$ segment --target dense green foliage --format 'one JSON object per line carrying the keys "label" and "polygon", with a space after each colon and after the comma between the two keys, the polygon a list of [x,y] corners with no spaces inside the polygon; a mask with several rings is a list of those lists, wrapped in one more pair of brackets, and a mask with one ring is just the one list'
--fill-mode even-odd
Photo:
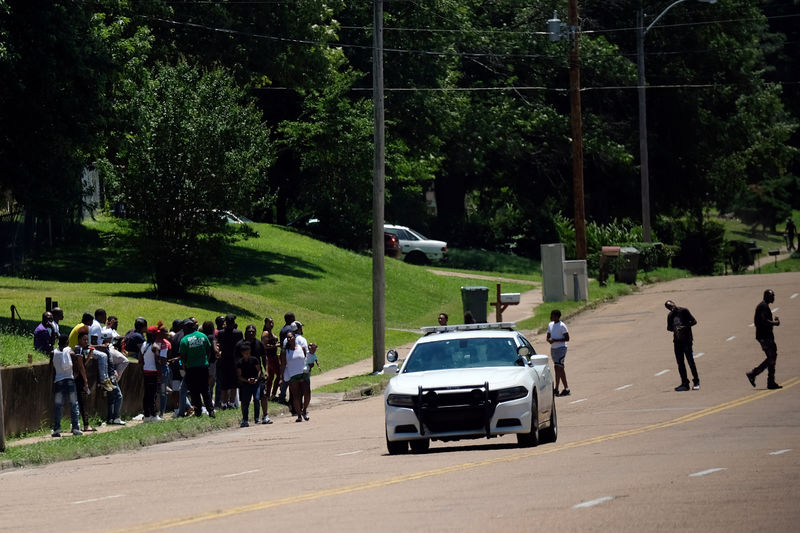
{"label": "dense green foliage", "polygon": [[[81,207],[80,168],[106,159],[101,200],[106,208],[121,197],[120,183],[139,182],[146,171],[153,186],[141,192],[151,199],[197,173],[198,189],[217,191],[206,180],[215,176],[226,192],[200,198],[201,210],[232,209],[257,220],[283,223],[305,214],[317,217],[326,240],[360,251],[370,243],[372,156],[372,10],[370,2],[169,2],[164,0],[20,1],[0,2],[0,185],[11,192],[11,205],[69,222]],[[567,40],[552,42],[542,32],[553,13],[566,20],[566,1],[540,0],[524,3],[433,0],[386,3],[384,46],[386,98],[386,220],[411,226],[460,248],[477,247],[537,258],[540,244],[556,240],[555,213],[572,214],[572,173]],[[797,2],[730,0],[713,4],[688,2],[673,6],[645,36],[652,215],[681,218],[674,242],[698,271],[708,271],[718,259],[718,231],[707,224],[709,207],[775,229],[800,199],[797,171]],[[585,192],[587,219],[603,225],[626,219],[640,221],[635,12],[641,5],[647,25],[670,4],[649,0],[583,0],[580,38]],[[203,95],[204,81],[215,79],[228,95],[230,114]],[[197,99],[160,85],[181,80],[180,72],[190,72],[199,83]],[[201,276],[187,273],[186,279],[157,284],[177,291],[195,285]],[[251,118],[257,115],[244,96],[252,97],[262,119],[237,120],[234,102]],[[46,229],[32,218],[25,235],[41,237]],[[232,194],[223,186],[239,172],[242,190]],[[184,219],[188,204],[168,201]],[[167,106],[160,95],[186,98]],[[226,239],[203,240],[214,251]],[[152,272],[157,281],[182,276]]]}
{"label": "dense green foliage", "polygon": [[244,103],[244,94],[224,71],[214,70],[204,74],[184,63],[174,66],[158,65],[149,80],[141,85],[126,103],[131,122],[119,147],[119,151],[105,167],[108,180],[108,198],[125,210],[128,234],[139,261],[150,269],[157,292],[163,296],[180,294],[199,285],[213,272],[221,243],[235,235],[232,225],[227,224],[220,210],[249,211],[251,204],[270,198],[266,172],[272,162],[272,150],[258,110]]}

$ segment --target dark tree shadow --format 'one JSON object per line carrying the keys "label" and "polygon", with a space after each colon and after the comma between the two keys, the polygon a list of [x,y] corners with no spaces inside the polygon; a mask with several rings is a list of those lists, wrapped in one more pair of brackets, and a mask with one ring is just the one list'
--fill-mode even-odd
{"label": "dark tree shadow", "polygon": [[[123,235],[78,225],[72,242],[54,247],[27,261],[21,270],[20,276],[33,279],[70,282],[121,283],[152,283],[152,275]],[[325,271],[320,266],[302,259],[271,251],[257,251],[230,244],[224,246],[215,257],[216,262],[208,266],[206,283],[220,283],[234,286],[273,283],[276,275],[304,279],[316,279]],[[149,292],[147,297],[156,297],[155,292]]]}
{"label": "dark tree shadow", "polygon": [[[210,310],[220,315],[220,310],[225,313],[232,313],[238,315],[248,315],[253,314],[253,311],[207,294],[197,293],[191,293],[181,297],[163,297],[159,298],[154,291],[146,291],[121,291],[111,294],[111,296],[137,299],[139,298],[156,299],[160,301],[171,303],[181,306]],[[183,319],[188,317],[181,316],[176,318]]]}
{"label": "dark tree shadow", "polygon": [[325,271],[320,265],[295,257],[276,252],[255,251],[236,246],[229,246],[221,253],[220,264],[223,270],[211,279],[215,282],[228,285],[255,285],[267,283],[274,283],[274,276],[283,276],[301,279],[319,279]]}
{"label": "dark tree shadow", "polygon": [[23,277],[44,280],[71,282],[118,282],[141,283],[150,281],[150,275],[137,259],[134,251],[128,244],[123,235],[80,225],[75,227],[71,242],[58,244],[51,248],[44,250],[26,261],[18,273]]}
{"label": "dark tree shadow", "polygon": [[28,335],[32,336],[35,329],[41,322],[41,314],[35,319],[22,319],[16,318],[13,322],[8,318],[4,317],[0,317],[0,330],[4,331],[7,333],[12,333],[22,335]]}

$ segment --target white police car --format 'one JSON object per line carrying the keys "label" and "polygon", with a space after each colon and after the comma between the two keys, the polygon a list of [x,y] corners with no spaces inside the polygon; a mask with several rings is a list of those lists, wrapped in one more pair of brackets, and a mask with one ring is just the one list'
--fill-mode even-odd
{"label": "white police car", "polygon": [[[429,448],[431,440],[451,441],[463,439],[487,438],[516,433],[519,446],[535,446],[540,442],[555,442],[557,438],[557,420],[552,377],[548,355],[538,355],[525,337],[514,329],[514,323],[489,323],[422,328],[425,335],[417,341],[400,368],[398,375],[391,379],[385,391],[385,426],[387,447],[390,454],[405,453],[410,445],[412,451],[423,452]],[[397,353],[390,349],[387,357],[390,362],[397,361]]]}

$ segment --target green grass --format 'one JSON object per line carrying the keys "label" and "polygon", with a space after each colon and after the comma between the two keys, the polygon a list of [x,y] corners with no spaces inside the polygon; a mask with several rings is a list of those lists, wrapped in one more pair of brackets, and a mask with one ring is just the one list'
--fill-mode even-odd
{"label": "green grass", "polygon": [[[32,333],[40,319],[48,296],[56,300],[66,313],[62,328],[68,330],[79,321],[83,312],[101,307],[120,318],[119,333],[127,331],[137,316],[144,316],[151,323],[161,320],[169,326],[174,318],[196,317],[201,321],[212,320],[219,314],[234,313],[241,330],[251,322],[260,330],[264,317],[272,316],[279,330],[285,312],[292,310],[305,325],[306,338],[319,344],[322,364],[328,370],[372,356],[372,261],[370,257],[341,249],[274,225],[252,224],[259,236],[230,246],[219,258],[227,275],[210,280],[208,288],[181,299],[157,299],[146,277],[125,267],[112,252],[94,254],[89,270],[84,255],[66,247],[26,266],[26,279],[0,276],[0,310],[15,305],[23,319],[15,334],[10,333],[8,318],[0,317],[0,365],[25,364],[32,350]],[[485,280],[441,276],[430,273],[424,268],[389,259],[386,264],[386,348],[414,341],[415,335],[401,330],[434,324],[440,310],[457,317],[461,314],[460,286],[488,284]],[[96,243],[112,241],[109,221],[101,219],[84,226],[81,242]],[[527,285],[503,283],[503,291],[520,292],[528,289]],[[99,273],[96,280],[85,280],[95,272]],[[120,275],[118,280],[109,279],[116,272]],[[41,354],[35,360],[47,360]]]}
{"label": "green grass", "polygon": [[760,273],[796,272],[800,271],[800,254],[796,251],[791,257],[776,262],[771,258],[761,259]]}
{"label": "green grass", "polygon": [[482,250],[448,249],[448,256],[444,266],[455,269],[490,272],[496,274],[502,274],[506,277],[525,275],[525,279],[532,279],[527,277],[532,275],[534,280],[541,280],[541,269],[539,261],[513,255]]}
{"label": "green grass", "polygon": [[[15,466],[38,465],[61,461],[109,454],[121,451],[134,450],[151,445],[195,436],[207,432],[237,427],[240,422],[241,414],[239,410],[217,411],[217,419],[212,419],[206,416],[175,419],[168,419],[162,422],[147,424],[139,424],[102,433],[86,433],[78,438],[70,436],[40,441],[36,443],[13,445],[16,439],[9,439],[4,453],[0,454],[0,461],[9,461]],[[281,409],[277,404],[270,404],[270,413],[274,414]],[[69,429],[69,422],[61,427]],[[61,431],[67,435],[70,431]]]}
{"label": "green grass", "polygon": [[688,270],[669,267],[660,267],[649,272],[639,271],[637,275],[637,280],[647,284],[656,283],[691,277],[692,275]]}
{"label": "green grass", "polygon": [[[730,218],[717,218],[718,221],[722,223],[725,229],[725,240],[750,241],[755,241],[757,247],[762,248],[762,257],[766,255],[768,251],[779,249],[785,250],[786,245],[782,234],[774,234],[754,226],[750,226],[736,219]],[[783,228],[783,223],[777,228],[780,232]]]}

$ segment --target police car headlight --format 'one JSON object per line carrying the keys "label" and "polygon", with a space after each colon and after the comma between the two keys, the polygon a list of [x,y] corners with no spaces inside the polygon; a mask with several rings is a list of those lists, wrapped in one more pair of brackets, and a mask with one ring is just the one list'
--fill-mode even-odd
{"label": "police car headlight", "polygon": [[496,396],[496,401],[499,403],[518,399],[523,398],[527,396],[528,392],[527,388],[523,386],[516,386],[518,387],[513,387],[502,389],[495,391]]}
{"label": "police car headlight", "polygon": [[414,403],[415,397],[410,395],[396,394],[389,394],[387,400],[387,404],[392,406],[401,407],[414,407]]}

